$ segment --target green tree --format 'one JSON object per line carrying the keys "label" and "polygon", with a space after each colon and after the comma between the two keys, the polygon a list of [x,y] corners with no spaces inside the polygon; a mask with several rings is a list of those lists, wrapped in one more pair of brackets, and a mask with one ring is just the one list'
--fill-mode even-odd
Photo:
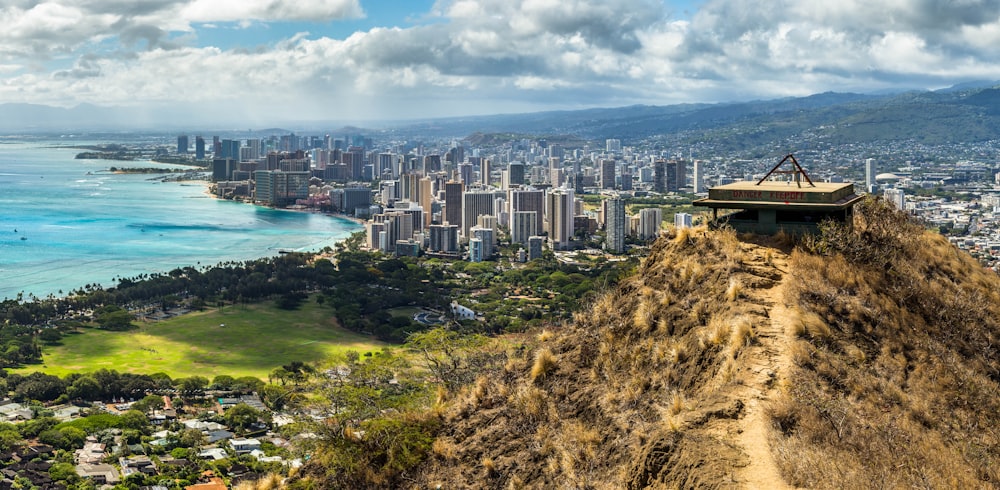
{"label": "green tree", "polygon": [[452,330],[444,328],[436,328],[423,332],[415,333],[410,336],[406,344],[407,348],[420,353],[427,369],[450,389],[472,381],[478,373],[475,368],[480,367],[477,363],[471,361],[476,349],[484,345],[488,339],[480,335],[464,335]]}
{"label": "green tree", "polygon": [[236,383],[236,379],[231,376],[227,375],[218,375],[213,378],[211,385],[214,389],[221,390],[231,390]]}
{"label": "green tree", "polygon": [[67,393],[71,399],[86,400],[91,401],[98,400],[102,397],[103,391],[102,387],[94,377],[90,376],[82,376],[73,381],[71,385],[67,389]]}
{"label": "green tree", "polygon": [[4,426],[0,428],[0,452],[5,452],[11,450],[22,443],[23,439],[21,435],[14,426],[7,424],[1,424]]}
{"label": "green tree", "polygon": [[178,442],[180,446],[195,449],[200,447],[206,443],[205,435],[200,431],[196,429],[183,429],[178,435]]}
{"label": "green tree", "polygon": [[182,393],[190,395],[193,394],[202,394],[209,383],[207,378],[200,376],[193,376],[188,378],[183,378],[175,380],[178,388]]}
{"label": "green tree", "polygon": [[162,409],[165,405],[162,395],[148,395],[132,405],[132,410],[134,410],[145,413],[150,411]]}
{"label": "green tree", "polygon": [[80,480],[80,478],[75,469],[74,465],[69,463],[60,462],[55,464],[50,467],[49,472],[50,477],[55,481],[59,481],[69,483],[75,483]]}
{"label": "green tree", "polygon": [[129,410],[119,416],[118,424],[118,428],[135,430],[144,433],[148,434],[151,427],[150,421],[144,413],[137,410]]}
{"label": "green tree", "polygon": [[244,403],[239,403],[225,411],[223,417],[227,425],[232,429],[242,432],[255,423],[257,423],[261,416],[261,412]]}

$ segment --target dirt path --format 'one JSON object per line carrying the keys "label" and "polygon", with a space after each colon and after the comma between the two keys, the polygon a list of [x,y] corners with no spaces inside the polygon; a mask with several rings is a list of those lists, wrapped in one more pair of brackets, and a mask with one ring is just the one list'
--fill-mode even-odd
{"label": "dirt path", "polygon": [[784,275],[788,268],[787,256],[778,250],[747,244],[747,265],[764,270],[776,271],[779,275],[771,286],[752,289],[748,294],[755,303],[767,309],[768,318],[762,320],[756,327],[757,343],[749,350],[748,367],[745,382],[746,391],[741,398],[746,401],[744,416],[737,421],[738,431],[737,443],[749,458],[749,464],[737,470],[735,480],[746,488],[773,489],[792,488],[783,481],[770,449],[768,438],[770,425],[766,412],[767,402],[777,396],[778,380],[786,376],[791,364],[788,333],[785,327],[793,320],[784,300]]}

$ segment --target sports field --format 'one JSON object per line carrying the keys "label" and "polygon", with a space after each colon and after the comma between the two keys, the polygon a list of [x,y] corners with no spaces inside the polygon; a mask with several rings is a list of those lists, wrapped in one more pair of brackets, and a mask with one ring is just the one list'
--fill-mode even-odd
{"label": "sports field", "polygon": [[162,321],[141,324],[137,330],[126,332],[112,332],[90,329],[65,337],[59,346],[43,346],[43,365],[28,366],[23,372],[42,371],[60,376],[73,372],[85,372],[105,368],[125,372],[148,374],[163,372],[175,378],[199,375],[210,379],[217,375],[254,376],[265,380],[272,369],[292,361],[315,362],[353,349],[362,353],[381,349],[384,344],[372,338],[351,332],[338,326],[329,309],[308,301],[295,311],[279,310],[270,303],[245,306],[226,306],[223,311],[215,309],[192,313]]}

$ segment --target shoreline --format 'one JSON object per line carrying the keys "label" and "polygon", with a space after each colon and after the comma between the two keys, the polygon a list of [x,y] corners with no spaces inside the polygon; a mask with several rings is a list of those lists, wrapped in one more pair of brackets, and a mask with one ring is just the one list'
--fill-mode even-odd
{"label": "shoreline", "polygon": [[212,182],[207,180],[203,181],[187,181],[190,182],[205,182],[205,187],[203,194],[216,200],[225,201],[249,205],[271,210],[296,212],[321,215],[351,222],[363,228],[365,220],[344,214],[333,212],[326,212],[313,208],[277,208],[268,206],[264,206],[256,203],[240,200],[235,200],[222,198],[214,194],[211,190]]}
{"label": "shoreline", "polygon": [[[246,230],[250,240],[260,245],[232,250],[232,257],[227,253],[205,253],[194,251],[184,257],[177,257],[154,250],[137,252],[145,255],[149,260],[137,259],[132,248],[120,258],[101,254],[88,262],[101,262],[98,268],[67,269],[62,276],[51,274],[33,276],[35,268],[45,273],[48,268],[40,266],[41,262],[30,259],[24,262],[28,267],[9,277],[10,290],[0,294],[0,298],[15,299],[20,294],[27,300],[32,297],[40,299],[71,297],[71,293],[89,284],[106,289],[116,288],[121,278],[134,279],[146,274],[165,274],[177,267],[215,267],[225,262],[236,260],[272,259],[279,256],[281,250],[300,250],[307,253],[320,253],[323,248],[334,246],[362,229],[361,221],[348,216],[308,209],[289,209],[267,208],[260,208],[320,214],[333,219],[329,225],[318,224],[300,229],[276,228],[291,235],[286,240],[281,236],[261,240],[260,231],[266,231],[266,225],[254,226]],[[190,233],[202,226],[213,228],[221,226],[223,232],[239,232],[239,229],[223,223],[208,222],[204,224],[182,218],[178,220],[163,220],[167,227],[162,233],[173,233],[171,227],[180,227],[180,233]],[[124,210],[121,226],[132,229],[150,230],[149,226],[158,226],[160,221],[158,217],[131,216]],[[207,194],[218,200],[209,190],[210,182],[203,178],[195,180],[168,180],[146,183],[150,185],[168,182],[184,186],[203,186],[204,192],[187,193],[185,198]],[[111,230],[106,236],[114,241],[123,240],[136,240],[157,241],[155,232],[135,237],[125,229],[120,232]],[[158,196],[153,186],[136,191],[147,194],[145,200],[168,198],[163,204],[172,207],[173,198],[180,195],[173,191]],[[46,247],[51,243],[59,244],[66,241],[65,234],[46,237],[40,232],[33,237],[42,240],[38,246]],[[232,216],[247,216],[247,211],[237,211]],[[228,250],[227,246],[220,244],[218,250]],[[89,248],[91,241],[79,242]],[[19,276],[32,280],[20,281]],[[20,247],[25,242],[13,242]],[[111,175],[126,175],[129,173],[115,173]]]}

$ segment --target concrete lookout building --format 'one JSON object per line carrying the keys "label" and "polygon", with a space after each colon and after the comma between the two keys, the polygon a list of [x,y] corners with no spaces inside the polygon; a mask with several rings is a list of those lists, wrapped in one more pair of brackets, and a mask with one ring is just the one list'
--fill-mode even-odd
{"label": "concrete lookout building", "polygon": [[[693,205],[713,208],[712,224],[716,226],[727,224],[739,232],[771,235],[783,231],[789,234],[799,235],[818,232],[818,223],[828,219],[850,223],[853,207],[863,197],[856,194],[852,183],[814,183],[790,153],[758,182],[739,182],[710,188],[708,197],[693,201]],[[792,174],[795,179],[787,181],[772,181],[766,180],[774,174]],[[794,166],[794,170],[780,171],[780,166],[789,161]],[[725,213],[720,216],[720,208]]]}

